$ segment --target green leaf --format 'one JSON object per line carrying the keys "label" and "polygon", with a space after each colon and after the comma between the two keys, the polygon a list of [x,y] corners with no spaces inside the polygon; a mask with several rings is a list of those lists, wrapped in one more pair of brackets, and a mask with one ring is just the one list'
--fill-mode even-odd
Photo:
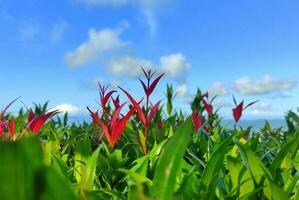
{"label": "green leaf", "polygon": [[142,130],[138,130],[139,138],[143,148],[144,147],[146,146],[145,142],[145,138],[143,133]]}
{"label": "green leaf", "polygon": [[[244,164],[249,172],[252,178],[255,182],[255,184],[258,184],[261,180],[262,177],[265,176],[265,172],[264,170],[265,166],[263,164],[260,159],[258,159],[254,152],[250,149],[244,145],[238,140],[234,140],[235,144],[239,147],[241,156],[243,160]],[[267,173],[270,174],[270,172]]]}
{"label": "green leaf", "polygon": [[85,175],[86,177],[89,190],[92,190],[94,181],[96,176],[96,168],[99,154],[100,150],[100,147],[98,147],[93,153],[89,159],[87,160],[86,167]]}
{"label": "green leaf", "polygon": [[172,126],[170,126],[169,131],[168,138],[172,137],[173,135],[173,130]]}
{"label": "green leaf", "polygon": [[268,183],[266,186],[265,182],[263,183],[264,187],[264,195],[274,200],[287,199],[289,198],[287,193],[281,188],[276,185],[273,181],[273,178],[271,174],[261,161],[255,154],[252,150],[247,147],[240,142],[236,140],[235,141],[236,145],[238,145],[244,163],[247,169],[250,173],[254,181],[256,186],[259,185],[262,180],[266,178]]}
{"label": "green leaf", "polygon": [[279,187],[271,181],[269,180],[268,180],[270,191],[271,189],[271,196],[273,200],[285,200],[289,199],[289,197],[287,193],[281,188]]}
{"label": "green leaf", "polygon": [[270,167],[270,170],[275,178],[277,171],[281,165],[283,161],[286,157],[287,155],[290,151],[296,142],[298,142],[298,139],[296,138],[292,140],[283,146],[276,156],[272,163]]}
{"label": "green leaf", "polygon": [[[232,142],[232,138],[236,135],[232,134],[215,150],[208,162],[203,172],[202,178],[201,181],[201,187],[200,187],[202,195],[203,195],[203,199],[209,199],[207,198],[213,199],[215,195],[215,189],[217,182],[217,178],[219,175],[220,170],[223,168],[224,164],[224,158],[226,153],[227,153]],[[235,133],[238,134],[240,133]]]}
{"label": "green leaf", "polygon": [[176,181],[176,177],[180,169],[179,168],[181,163],[189,141],[192,133],[192,122],[190,118],[184,123],[184,125],[178,128],[173,137],[171,137],[166,145],[162,151],[160,159],[158,161],[155,171],[153,183],[152,192],[157,199],[164,200],[171,199],[173,195],[175,188]]}
{"label": "green leaf", "polygon": [[152,185],[152,181],[145,176],[138,173],[134,172],[130,170],[124,169],[120,168],[122,169],[117,170],[124,173],[130,177],[131,178],[138,183],[148,183],[151,187]]}
{"label": "green leaf", "polygon": [[232,189],[237,191],[238,196],[241,196],[249,193],[255,189],[249,173],[247,172],[245,167],[242,162],[238,159],[231,156],[227,156],[227,169],[229,170],[230,180],[231,178],[233,188]]}
{"label": "green leaf", "polygon": [[64,200],[73,200],[77,199],[71,190],[70,187],[52,168],[48,168],[43,165],[42,148],[41,150],[39,141],[37,137],[31,137],[14,143],[0,142],[0,153],[1,157],[0,174],[0,200],[16,200],[14,199],[22,200],[32,199],[55,200],[59,200],[62,196]]}

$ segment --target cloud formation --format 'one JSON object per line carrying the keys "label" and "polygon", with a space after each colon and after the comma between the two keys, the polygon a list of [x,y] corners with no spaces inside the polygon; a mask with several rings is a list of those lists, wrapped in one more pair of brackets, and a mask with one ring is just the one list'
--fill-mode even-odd
{"label": "cloud formation", "polygon": [[234,89],[241,94],[246,95],[260,95],[267,94],[275,92],[280,92],[292,90],[296,85],[297,84],[295,80],[291,79],[276,79],[270,76],[270,75],[266,75],[261,78],[261,80],[253,80],[247,77],[242,78],[235,81],[234,85]]}
{"label": "cloud formation", "polygon": [[113,75],[125,77],[137,77],[143,74],[141,70],[140,67],[147,69],[152,69],[157,71],[160,73],[165,73],[169,76],[175,78],[183,76],[186,72],[192,65],[187,61],[186,56],[181,53],[175,53],[167,55],[160,57],[160,63],[156,65],[150,60],[139,58],[135,56],[131,55],[125,55],[121,57],[112,59],[107,64],[109,70]]}
{"label": "cloud formation", "polygon": [[258,102],[250,107],[250,110],[255,111],[267,111],[271,109],[271,104],[267,102],[266,102],[262,101],[264,102]]}
{"label": "cloud formation", "polygon": [[232,104],[232,103],[225,101],[227,100],[216,98],[213,102],[213,106],[218,109],[221,108],[226,108],[234,106]]}
{"label": "cloud formation", "polygon": [[129,76],[130,77],[136,77],[141,75],[142,73],[140,67],[148,68],[152,68],[150,67],[154,65],[153,64],[151,61],[145,59],[139,58],[135,56],[131,55],[124,55],[123,57],[111,59],[108,63],[108,69],[113,75],[125,77]]}
{"label": "cloud formation", "polygon": [[90,62],[100,56],[104,53],[121,48],[127,44],[127,42],[123,41],[119,37],[123,30],[128,24],[125,24],[125,25],[114,30],[109,28],[103,29],[98,31],[93,28],[91,28],[88,32],[88,39],[80,45],[74,50],[69,52],[66,54],[64,59],[66,64],[71,67],[75,68]]}
{"label": "cloud formation", "polygon": [[61,112],[63,114],[67,112],[70,115],[77,115],[82,113],[83,112],[80,108],[76,106],[71,104],[65,103],[66,104],[61,104],[56,106],[52,109],[50,110],[59,110],[59,112]]}
{"label": "cloud formation", "polygon": [[186,97],[188,94],[188,87],[186,83],[184,83],[182,84],[177,86],[176,89],[176,93],[178,97]]}
{"label": "cloud formation", "polygon": [[226,96],[228,95],[228,91],[225,85],[224,85],[220,82],[214,82],[211,87],[207,90],[212,97],[215,96]]}
{"label": "cloud formation", "polygon": [[162,71],[166,73],[168,76],[175,77],[182,76],[190,67],[191,69],[191,64],[187,62],[187,60],[185,56],[181,53],[174,53],[176,54],[165,55],[167,56],[162,56],[160,59],[160,64]]}

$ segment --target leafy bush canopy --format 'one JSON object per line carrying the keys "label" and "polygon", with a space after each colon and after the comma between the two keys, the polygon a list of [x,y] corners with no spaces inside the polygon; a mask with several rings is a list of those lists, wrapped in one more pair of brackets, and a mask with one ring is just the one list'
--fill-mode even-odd
{"label": "leafy bush canopy", "polygon": [[[21,110],[17,116],[8,114],[9,108],[17,99],[7,106],[0,114],[0,200],[21,199],[85,199],[159,199],[163,200],[178,199],[284,199],[299,199],[299,150],[299,116],[294,112],[288,112],[285,118],[287,129],[274,128],[266,121],[264,128],[254,131],[250,128],[244,129],[238,126],[244,111],[256,102],[244,106],[244,100],[239,103],[233,98],[236,107],[231,110],[236,125],[232,128],[221,126],[221,118],[213,106],[214,97],[210,97],[208,92],[203,94],[199,89],[191,105],[192,116],[187,116],[172,106],[175,96],[172,85],[166,85],[166,104],[162,106],[161,101],[150,102],[156,87],[164,75],[142,69],[146,80],[139,79],[145,95],[143,99],[137,99],[124,88],[119,87],[119,91],[111,90],[109,86],[99,84],[100,96],[100,109],[94,111],[87,107],[92,119],[92,123],[68,124],[68,116],[52,118],[59,110],[48,110],[47,105],[35,105],[35,109],[25,111]],[[123,93],[130,103],[121,103],[118,92]],[[126,112],[121,111],[127,106]]]}

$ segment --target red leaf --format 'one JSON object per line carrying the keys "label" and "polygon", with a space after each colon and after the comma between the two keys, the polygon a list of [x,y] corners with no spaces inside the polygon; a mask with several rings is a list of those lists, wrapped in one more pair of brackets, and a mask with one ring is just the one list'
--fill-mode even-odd
{"label": "red leaf", "polygon": [[164,73],[162,74],[156,78],[150,86],[148,90],[148,94],[146,95],[150,96],[153,91],[156,87],[161,78],[164,76]]}
{"label": "red leaf", "polygon": [[239,121],[242,115],[243,109],[243,105],[244,101],[242,101],[237,107],[233,109],[233,116],[236,123]]}
{"label": "red leaf", "polygon": [[126,95],[129,99],[133,105],[134,107],[137,111],[139,119],[143,125],[144,126],[146,127],[147,126],[146,122],[146,118],[143,111],[140,106],[139,103],[137,103],[129,93],[125,90],[119,86],[118,86]]}
{"label": "red leaf", "polygon": [[120,105],[119,94],[116,99],[112,98],[113,103],[116,110],[120,107]]}
{"label": "red leaf", "polygon": [[122,134],[126,126],[127,121],[128,121],[133,114],[135,110],[135,108],[131,108],[131,110],[127,113],[125,117],[122,118],[115,123],[115,126],[112,127],[112,135],[111,133],[112,138],[111,143],[112,143],[112,147],[114,147],[116,143]]}
{"label": "red leaf", "polygon": [[112,117],[110,125],[112,127],[114,127],[116,122],[117,122],[117,120],[119,116],[120,112],[122,108],[125,104],[124,102],[115,112],[113,116]]}
{"label": "red leaf", "polygon": [[0,137],[3,135],[4,129],[7,123],[6,121],[0,121]]}
{"label": "red leaf", "polygon": [[141,83],[143,87],[144,91],[147,96],[149,96],[148,93],[148,89],[145,83],[140,79],[139,80]]}
{"label": "red leaf", "polygon": [[94,129],[96,130],[97,126],[97,122],[96,118],[100,118],[98,116],[98,111],[96,112],[91,111],[89,107],[87,107],[87,110],[90,112],[93,122]]}
{"label": "red leaf", "polygon": [[202,97],[210,98],[209,97],[209,92],[207,91]]}
{"label": "red leaf", "polygon": [[146,78],[148,78],[148,74],[142,66],[141,68]]}
{"label": "red leaf", "polygon": [[159,108],[159,106],[161,101],[159,101],[159,103],[158,101],[152,109],[148,117],[147,122],[149,125],[151,123],[155,115]]}
{"label": "red leaf", "polygon": [[111,142],[111,139],[109,133],[108,127],[99,119],[98,112],[92,112],[87,106],[87,108],[91,115],[93,120],[94,126],[97,124],[101,126],[102,130],[102,131],[104,134],[110,146]]}
{"label": "red leaf", "polygon": [[[36,118],[35,117],[31,123],[30,122],[29,120],[29,127],[33,133],[38,133],[39,131],[43,126],[48,119],[58,112],[58,110],[54,110],[54,111],[49,112],[40,116],[41,117]],[[29,115],[30,117],[30,114]]]}
{"label": "red leaf", "polygon": [[105,107],[107,103],[109,100],[109,99],[112,95],[112,94],[116,92],[117,91],[109,91],[111,92],[107,92],[109,93],[103,97],[105,98],[101,99],[102,106]]}
{"label": "red leaf", "polygon": [[207,112],[209,117],[211,117],[213,114],[213,107],[210,103],[209,105],[203,98],[201,99]]}
{"label": "red leaf", "polygon": [[12,139],[13,139],[15,132],[15,121],[13,118],[8,126],[8,130],[10,134],[11,138]]}
{"label": "red leaf", "polygon": [[27,121],[28,127],[32,130],[35,125],[35,121],[34,121],[36,117],[32,110],[30,110],[28,116],[28,120]]}
{"label": "red leaf", "polygon": [[197,130],[201,128],[202,126],[202,115],[201,113],[197,115],[195,111],[193,111],[192,114],[192,118],[195,130]]}

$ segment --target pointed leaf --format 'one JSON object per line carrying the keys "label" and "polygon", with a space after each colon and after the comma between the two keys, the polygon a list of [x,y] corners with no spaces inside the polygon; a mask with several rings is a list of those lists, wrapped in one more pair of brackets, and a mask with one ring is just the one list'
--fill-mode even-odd
{"label": "pointed leaf", "polygon": [[138,115],[138,116],[140,120],[144,127],[145,126],[147,125],[146,120],[146,118],[143,111],[139,105],[128,92],[119,86],[118,86],[126,95],[129,99],[137,111]]}
{"label": "pointed leaf", "polygon": [[159,106],[161,101],[160,101],[156,103],[152,109],[148,117],[148,120],[147,121],[149,125],[152,121],[159,108]]}
{"label": "pointed leaf", "polygon": [[148,96],[150,96],[153,91],[156,87],[161,78],[164,76],[164,73],[162,74],[156,78],[150,86],[148,90]]}
{"label": "pointed leaf", "polygon": [[154,176],[152,191],[154,195],[157,199],[164,200],[172,199],[176,184],[176,179],[177,175],[180,171],[180,166],[192,133],[192,122],[190,117],[182,126],[178,128],[173,137],[172,136],[162,150],[161,155],[158,161]]}
{"label": "pointed leaf", "polygon": [[147,87],[143,81],[139,78],[139,80],[143,87],[145,93],[148,97],[148,91]]}
{"label": "pointed leaf", "polygon": [[8,126],[8,130],[10,134],[11,138],[12,139],[13,139],[15,132],[15,121],[13,118]]}

